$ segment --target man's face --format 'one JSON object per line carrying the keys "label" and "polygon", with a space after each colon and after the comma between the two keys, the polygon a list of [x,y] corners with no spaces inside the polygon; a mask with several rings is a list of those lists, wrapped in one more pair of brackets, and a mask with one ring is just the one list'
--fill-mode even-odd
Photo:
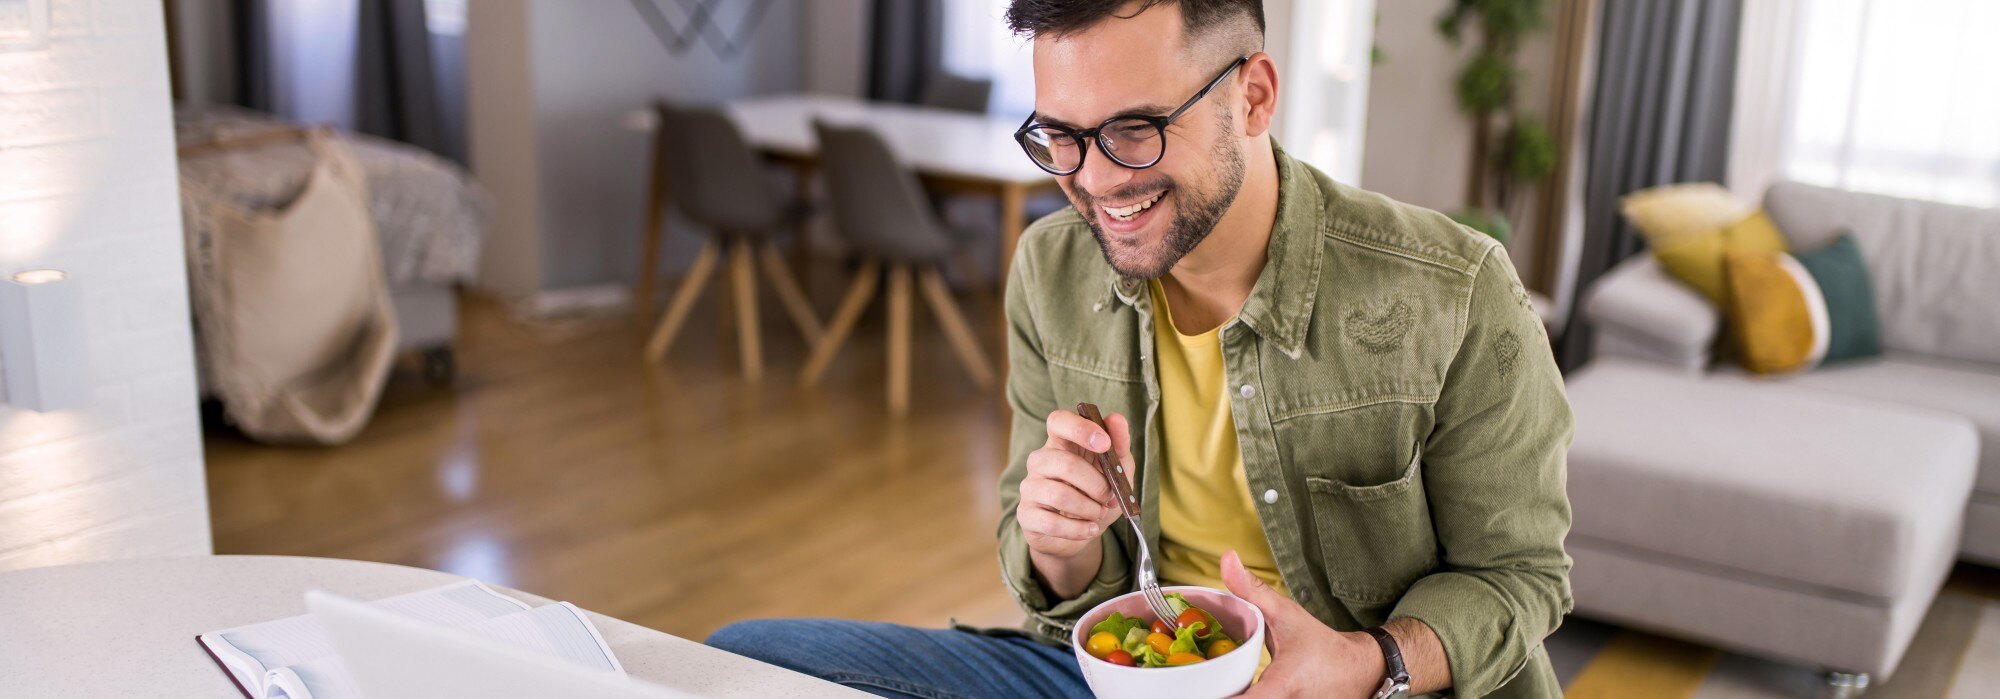
{"label": "man's face", "polygon": [[[1164,155],[1158,164],[1143,170],[1128,169],[1107,157],[1093,142],[1080,170],[1057,180],[1091,228],[1112,267],[1124,276],[1149,279],[1161,277],[1203,240],[1232,203],[1244,177],[1244,147],[1231,114],[1240,91],[1232,83],[1241,73],[1234,73],[1168,127]],[[1170,3],[1157,5],[1130,19],[1110,18],[1080,32],[1034,41],[1036,120],[1082,131],[1116,115],[1167,116],[1226,67],[1233,56],[1199,66],[1191,56],[1213,53],[1186,49],[1179,8]]]}

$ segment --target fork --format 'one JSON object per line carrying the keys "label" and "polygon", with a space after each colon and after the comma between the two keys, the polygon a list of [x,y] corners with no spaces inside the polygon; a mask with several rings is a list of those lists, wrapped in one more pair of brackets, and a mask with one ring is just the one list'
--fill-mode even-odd
{"label": "fork", "polygon": [[[1170,626],[1174,624],[1176,616],[1160,588],[1155,567],[1140,520],[1141,512],[1140,505],[1125,476],[1123,466],[1108,452],[1093,454],[1096,467],[1105,478],[1118,501],[1124,518],[1134,532],[1137,549],[1139,587],[1143,598],[1154,615]],[[1093,404],[1085,402],[1077,405],[1078,414],[1108,432],[1108,428],[1098,408]]]}

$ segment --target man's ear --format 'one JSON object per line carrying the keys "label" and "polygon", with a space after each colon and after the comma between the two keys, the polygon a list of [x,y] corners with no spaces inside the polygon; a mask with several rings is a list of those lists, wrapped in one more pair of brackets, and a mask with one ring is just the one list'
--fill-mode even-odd
{"label": "man's ear", "polygon": [[1275,62],[1268,54],[1260,51],[1252,55],[1240,69],[1243,82],[1241,89],[1242,100],[1238,103],[1246,109],[1244,121],[1244,136],[1249,137],[1264,137],[1268,132],[1276,113],[1279,85]]}

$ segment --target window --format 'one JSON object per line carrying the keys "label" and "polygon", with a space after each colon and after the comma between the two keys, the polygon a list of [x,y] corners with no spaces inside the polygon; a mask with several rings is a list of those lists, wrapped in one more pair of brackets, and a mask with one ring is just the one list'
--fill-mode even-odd
{"label": "window", "polygon": [[1782,152],[1782,173],[1788,178],[1828,186],[1978,206],[2000,206],[2000,104],[2000,41],[1994,41],[1993,30],[2000,27],[2000,4],[1986,0],[1817,0],[1798,4],[1791,102]]}

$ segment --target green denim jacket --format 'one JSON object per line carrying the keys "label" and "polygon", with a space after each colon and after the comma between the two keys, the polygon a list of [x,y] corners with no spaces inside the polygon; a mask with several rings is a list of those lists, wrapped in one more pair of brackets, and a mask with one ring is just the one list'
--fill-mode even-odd
{"label": "green denim jacket", "polygon": [[[1570,521],[1564,473],[1573,420],[1543,328],[1501,245],[1436,213],[1343,185],[1277,150],[1280,196],[1266,264],[1243,308],[1221,331],[1231,408],[1250,489],[1282,577],[1296,601],[1333,628],[1352,631],[1406,616],[1428,623],[1442,640],[1459,696],[1559,696],[1542,642],[1572,607],[1564,540]],[[1129,528],[1114,526],[1102,540],[1104,562],[1093,583],[1075,599],[1053,600],[1034,578],[1025,541],[1014,517],[1028,454],[1046,442],[1045,416],[1085,400],[1132,418],[1146,536],[1157,547],[1161,423],[1151,302],[1145,283],[1115,274],[1077,212],[1069,208],[1032,224],[1020,241],[1006,289],[1010,373],[1006,389],[1013,416],[1009,464],[1001,479],[1000,559],[1006,583],[1029,617],[1027,631],[1064,646],[1079,615],[1134,586]]]}

